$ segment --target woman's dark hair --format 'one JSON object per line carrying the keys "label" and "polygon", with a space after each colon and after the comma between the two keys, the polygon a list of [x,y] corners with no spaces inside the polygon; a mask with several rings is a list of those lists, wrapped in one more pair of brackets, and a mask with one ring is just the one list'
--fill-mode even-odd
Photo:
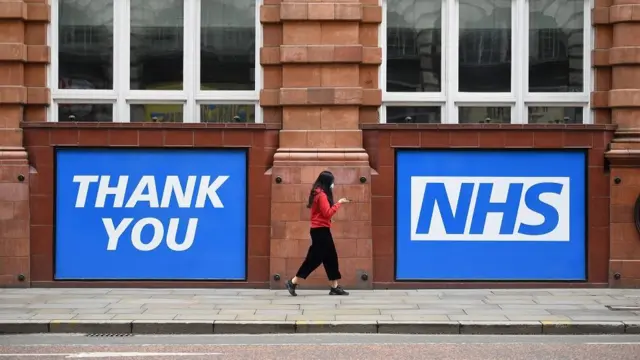
{"label": "woman's dark hair", "polygon": [[334,206],[333,195],[331,187],[334,181],[334,175],[329,171],[322,171],[312,186],[308,200],[307,208],[311,208],[316,194],[316,189],[320,188],[326,195],[328,199],[330,206]]}

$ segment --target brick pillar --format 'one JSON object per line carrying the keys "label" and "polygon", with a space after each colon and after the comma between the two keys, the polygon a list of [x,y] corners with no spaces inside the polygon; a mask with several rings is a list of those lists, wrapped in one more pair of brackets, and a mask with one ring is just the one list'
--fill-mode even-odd
{"label": "brick pillar", "polygon": [[[30,225],[29,206],[29,166],[26,152],[23,146],[23,134],[19,124],[28,110],[25,106],[31,98],[39,96],[38,89],[31,88],[35,67],[30,63],[40,60],[43,55],[41,47],[31,46],[34,39],[32,20],[48,19],[48,8],[45,1],[22,1],[10,0],[0,2],[0,286],[29,286],[30,276],[30,246],[29,229]],[[46,67],[42,66],[38,75],[41,80],[40,87],[46,87]],[[46,28],[43,26],[44,33],[41,40],[46,41]],[[46,42],[42,46],[46,49]]]}
{"label": "brick pillar", "polygon": [[[265,25],[265,46],[262,50],[262,62],[265,66],[265,88],[261,94],[261,106],[266,107],[278,107],[282,109],[282,128],[272,170],[271,241],[271,288],[282,288],[285,279],[293,276],[304,257],[309,245],[309,211],[305,206],[311,185],[322,170],[332,171],[336,177],[335,198],[350,197],[354,202],[344,206],[334,219],[332,232],[339,252],[343,284],[351,288],[370,288],[372,276],[371,205],[370,180],[371,172],[368,156],[363,147],[362,132],[359,126],[361,108],[380,105],[381,93],[368,77],[360,69],[380,65],[381,49],[363,44],[361,30],[381,21],[381,10],[376,1],[305,2],[271,1],[262,6],[262,21]],[[326,276],[322,267],[306,282],[306,286],[326,286]],[[267,42],[273,43],[273,25],[281,29],[280,46],[266,46]],[[277,273],[283,278],[279,281],[272,278]]]}
{"label": "brick pillar", "polygon": [[616,0],[610,7],[611,1],[596,1],[593,18],[596,28],[596,47],[593,58],[596,69],[596,87],[593,98],[594,107],[599,108],[596,114],[605,119],[609,110],[611,123],[619,125],[606,156],[611,169],[610,178],[611,195],[610,204],[610,253],[609,282],[612,287],[640,287],[640,236],[634,222],[634,205],[640,193],[640,55],[640,17],[640,5],[634,0]]}

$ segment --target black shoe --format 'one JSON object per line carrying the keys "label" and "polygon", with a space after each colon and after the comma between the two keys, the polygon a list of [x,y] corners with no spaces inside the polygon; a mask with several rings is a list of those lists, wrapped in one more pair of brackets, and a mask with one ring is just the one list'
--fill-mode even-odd
{"label": "black shoe", "polygon": [[296,290],[297,286],[297,284],[295,284],[290,280],[288,280],[285,285],[287,289],[291,296],[297,296]]}
{"label": "black shoe", "polygon": [[334,288],[332,287],[330,291],[329,295],[339,295],[346,296],[350,294],[341,287],[343,286],[338,285],[338,286]]}

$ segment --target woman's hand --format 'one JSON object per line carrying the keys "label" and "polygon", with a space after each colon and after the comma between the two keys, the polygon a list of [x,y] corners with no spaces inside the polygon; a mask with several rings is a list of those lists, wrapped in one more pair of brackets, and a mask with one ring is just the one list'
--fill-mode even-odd
{"label": "woman's hand", "polygon": [[338,203],[342,204],[343,203],[348,203],[352,201],[346,198],[342,198],[338,200]]}

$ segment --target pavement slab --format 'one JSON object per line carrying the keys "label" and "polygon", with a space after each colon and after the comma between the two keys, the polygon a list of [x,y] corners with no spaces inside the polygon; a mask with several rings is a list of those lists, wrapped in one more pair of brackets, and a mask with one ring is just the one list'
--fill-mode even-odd
{"label": "pavement slab", "polygon": [[[228,334],[311,333],[334,332],[446,334],[640,334],[640,289],[476,289],[374,290],[357,290],[344,297],[329,296],[326,291],[300,289],[298,297],[292,297],[284,290],[218,289],[0,289],[0,334],[23,333],[118,333],[163,334],[170,333],[197,334],[220,333]],[[606,306],[620,307],[624,310],[612,310]]]}

